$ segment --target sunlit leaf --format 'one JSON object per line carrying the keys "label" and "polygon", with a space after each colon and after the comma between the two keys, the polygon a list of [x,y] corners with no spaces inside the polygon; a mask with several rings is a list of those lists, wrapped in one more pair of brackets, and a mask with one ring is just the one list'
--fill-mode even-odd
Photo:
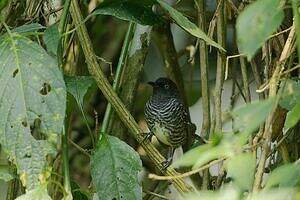
{"label": "sunlit leaf", "polygon": [[265,188],[270,188],[275,186],[286,187],[292,187],[299,183],[300,177],[300,169],[299,165],[293,164],[286,164],[284,165],[279,167],[274,170],[270,175],[266,183]]}
{"label": "sunlit leaf", "polygon": [[57,50],[59,43],[60,36],[59,33],[58,28],[56,24],[54,24],[46,29],[44,33],[44,41],[48,52],[54,55],[57,55]]}
{"label": "sunlit leaf", "polygon": [[[46,159],[46,155],[55,153],[54,146],[48,141],[56,142],[57,134],[61,133],[64,122],[65,112],[66,93],[65,86],[61,73],[57,66],[56,60],[47,54],[44,49],[37,44],[26,38],[15,33],[10,34],[8,34],[0,40],[0,83],[0,114],[0,144],[4,151],[17,167],[17,171],[23,184],[28,189],[32,189],[39,185],[41,180],[45,180],[48,175],[46,168],[47,164]],[[39,132],[48,140],[37,140],[31,135],[34,130]]]}
{"label": "sunlit leaf", "polygon": [[205,152],[206,152],[213,147],[211,144],[205,144],[198,147],[194,148],[191,150],[187,152],[181,157],[176,160],[172,165],[175,167],[192,166],[193,166],[199,157]]}
{"label": "sunlit leaf", "polygon": [[274,97],[266,100],[253,102],[242,107],[235,109],[232,113],[233,119],[234,117],[234,122],[235,128],[239,130],[244,133],[249,134],[251,133],[263,123],[271,110],[275,101]]}
{"label": "sunlit leaf", "polygon": [[234,183],[242,190],[249,190],[252,188],[252,184],[254,179],[255,165],[255,158],[252,153],[245,153],[232,157],[226,161],[227,175],[232,178]]}
{"label": "sunlit leaf", "polygon": [[184,195],[184,200],[238,200],[242,199],[240,197],[239,190],[236,188],[231,186],[225,185],[225,187],[222,187],[222,189],[216,191],[208,190],[195,191],[191,193],[185,194]]}
{"label": "sunlit leaf", "polygon": [[190,33],[190,34],[203,40],[208,44],[217,48],[223,51],[225,51],[225,49],[220,45],[207,36],[200,28],[186,18],[185,16],[175,9],[173,8],[163,0],[157,0],[157,1],[170,15],[175,22],[182,28],[186,31]]}
{"label": "sunlit leaf", "polygon": [[117,0],[113,1],[107,1],[103,3],[102,3],[93,11],[91,15],[111,15],[120,19],[121,19],[138,23],[144,25],[151,25],[158,24],[162,22],[162,18],[158,15],[153,12],[152,9],[152,5],[150,1],[145,3],[142,2],[144,1],[130,0]]}
{"label": "sunlit leaf", "polygon": [[291,188],[277,188],[279,189],[264,190],[260,192],[252,194],[250,199],[253,200],[284,200],[295,200],[296,198],[296,193],[295,189]]}
{"label": "sunlit leaf", "polygon": [[240,53],[245,54],[249,60],[254,56],[256,52],[263,44],[272,33],[275,32],[281,23],[284,17],[284,13],[280,5],[281,0],[257,0],[246,7],[242,13],[238,16],[236,25],[237,35],[237,42],[239,47]]}
{"label": "sunlit leaf", "polygon": [[138,182],[138,172],[142,169],[142,164],[138,154],[128,145],[124,142],[117,138],[112,136],[107,136],[104,134],[101,139],[91,159],[91,173],[94,185],[99,198],[100,199],[109,199],[122,200],[127,199],[134,200],[138,200],[142,199],[142,192],[141,187]]}
{"label": "sunlit leaf", "polygon": [[47,192],[47,188],[46,185],[41,185],[36,188],[27,192],[25,193],[27,194],[22,195],[15,199],[18,200],[52,200],[50,196],[49,196]]}

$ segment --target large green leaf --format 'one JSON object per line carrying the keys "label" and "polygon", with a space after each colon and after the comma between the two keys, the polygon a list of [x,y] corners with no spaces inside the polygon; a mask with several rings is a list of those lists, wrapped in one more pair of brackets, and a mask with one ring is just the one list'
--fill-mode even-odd
{"label": "large green leaf", "polygon": [[151,2],[147,1],[146,2],[142,1],[132,0],[117,0],[113,1],[107,1],[99,5],[92,13],[92,15],[111,15],[120,19],[131,21],[144,25],[151,25],[158,24],[162,22],[162,18],[158,15],[153,12],[152,10],[152,6]]}
{"label": "large green leaf", "polygon": [[232,113],[234,120],[235,128],[247,134],[249,134],[253,132],[259,125],[263,123],[271,110],[275,101],[274,97],[266,100],[253,102],[242,107],[235,109]]}
{"label": "large green leaf", "polygon": [[84,97],[88,90],[92,85],[94,83],[94,79],[90,76],[65,76],[65,80],[68,93],[69,93],[74,97],[76,101],[79,106],[82,106],[83,104]]}
{"label": "large green leaf", "polygon": [[255,159],[252,153],[245,153],[232,157],[226,161],[227,175],[232,178],[234,183],[242,190],[249,190],[252,188],[252,184],[254,179],[255,165]]}
{"label": "large green leaf", "polygon": [[276,186],[285,187],[292,187],[299,183],[300,179],[300,169],[299,165],[293,164],[286,164],[275,169],[270,175],[265,186],[266,189],[269,188]]}
{"label": "large green leaf", "polygon": [[175,9],[170,6],[170,5],[166,3],[162,0],[157,0],[157,1],[170,15],[175,22],[182,28],[186,31],[190,33],[190,34],[203,40],[208,44],[213,46],[223,51],[225,51],[225,49],[220,45],[207,36],[200,28],[186,18],[185,16]]}
{"label": "large green leaf", "polygon": [[256,52],[263,44],[272,33],[278,28],[282,21],[284,17],[284,13],[282,8],[280,8],[280,4],[281,0],[257,0],[249,5],[239,16],[237,20],[236,26],[237,32],[237,42],[241,53],[246,55],[249,60],[254,56]]}
{"label": "large green leaf", "polygon": [[127,199],[134,200],[138,200],[142,199],[142,194],[141,187],[138,182],[138,172],[142,169],[142,164],[140,159],[137,153],[128,145],[122,141],[115,137],[103,135],[99,144],[91,159],[91,173],[94,185],[96,189],[99,199],[108,199],[123,200]]}
{"label": "large green leaf", "polygon": [[31,189],[40,184],[40,181],[44,181],[48,175],[46,168],[46,155],[56,152],[53,147],[47,140],[36,140],[32,135],[32,130],[40,132],[49,140],[56,139],[57,134],[61,134],[65,113],[65,108],[66,96],[65,85],[61,73],[58,68],[55,60],[51,57],[37,44],[26,38],[15,33],[7,35],[0,40],[0,117],[0,142],[4,151],[15,164],[23,184],[27,189]]}

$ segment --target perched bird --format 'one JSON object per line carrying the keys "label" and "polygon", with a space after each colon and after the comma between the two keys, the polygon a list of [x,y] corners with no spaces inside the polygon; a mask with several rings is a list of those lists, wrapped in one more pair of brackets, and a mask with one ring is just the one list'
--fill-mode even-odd
{"label": "perched bird", "polygon": [[148,134],[148,138],[154,134],[159,141],[165,145],[169,147],[168,159],[166,165],[170,164],[172,160],[172,156],[175,149],[176,148],[182,145],[186,142],[188,135],[189,128],[192,127],[195,129],[195,125],[190,122],[187,111],[180,97],[180,95],[176,85],[173,81],[167,78],[160,78],[153,82],[148,82],[153,88],[153,93],[151,97],[146,104],[145,109],[145,118],[151,133]]}

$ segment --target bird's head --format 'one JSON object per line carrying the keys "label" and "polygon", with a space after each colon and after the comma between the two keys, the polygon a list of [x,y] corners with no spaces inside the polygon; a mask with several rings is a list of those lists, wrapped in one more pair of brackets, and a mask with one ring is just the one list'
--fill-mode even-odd
{"label": "bird's head", "polygon": [[167,97],[178,97],[179,95],[179,93],[176,84],[171,80],[167,78],[159,78],[154,82],[148,82],[153,88],[153,93],[154,97],[156,95]]}

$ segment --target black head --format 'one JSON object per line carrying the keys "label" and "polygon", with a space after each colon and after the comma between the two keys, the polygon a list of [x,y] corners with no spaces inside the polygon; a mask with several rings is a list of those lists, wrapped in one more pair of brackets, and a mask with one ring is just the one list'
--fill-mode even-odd
{"label": "black head", "polygon": [[168,97],[178,97],[179,95],[179,93],[176,84],[171,80],[167,78],[159,78],[154,82],[148,82],[153,88],[153,93],[154,97],[156,95]]}

